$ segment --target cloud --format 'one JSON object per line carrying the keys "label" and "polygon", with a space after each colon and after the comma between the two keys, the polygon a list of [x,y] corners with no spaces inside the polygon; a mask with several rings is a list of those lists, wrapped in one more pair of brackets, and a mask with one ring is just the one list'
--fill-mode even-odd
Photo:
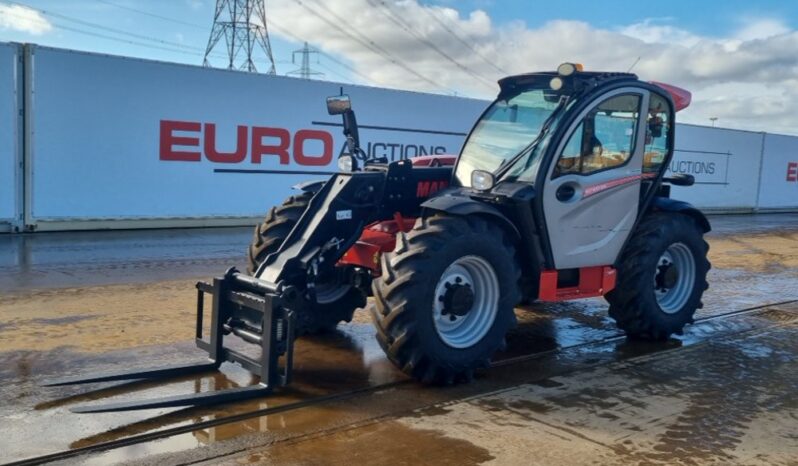
{"label": "cloud", "polygon": [[747,41],[759,39],[764,39],[782,34],[788,33],[791,31],[782,20],[776,19],[762,18],[760,19],[748,20],[744,22],[743,26],[736,32],[735,37],[742,41]]}
{"label": "cloud", "polygon": [[203,0],[186,0],[186,2],[189,6],[191,8],[195,10],[199,10],[203,8],[205,5]]}
{"label": "cloud", "polygon": [[620,28],[619,32],[624,35],[637,38],[647,43],[657,43],[674,44],[688,47],[695,46],[702,38],[679,28],[669,24],[657,24],[663,22],[670,22],[672,18],[650,18],[638,23],[625,26]]}
{"label": "cloud", "polygon": [[41,35],[50,31],[53,29],[52,24],[37,11],[23,6],[15,5],[8,5],[0,4],[0,29],[7,29],[29,33],[35,35]]}
{"label": "cloud", "polygon": [[[520,20],[496,25],[486,11],[476,9],[465,15],[445,6],[421,4],[415,0],[270,0],[268,17],[279,26],[271,31],[289,30],[326,52],[344,58],[373,84],[425,91],[452,92],[485,98],[494,96],[497,88],[494,82],[504,74],[554,69],[562,61],[582,62],[587,69],[625,71],[640,57],[633,70],[643,79],[667,82],[692,90],[694,97],[693,106],[680,115],[680,120],[707,125],[709,117],[718,117],[720,125],[747,129],[798,133],[795,110],[798,106],[798,86],[788,80],[798,75],[798,32],[790,29],[779,19],[758,18],[742,22],[737,30],[726,37],[713,37],[696,34],[681,28],[670,18],[654,18],[610,29],[595,27],[583,21],[554,20],[533,29]],[[415,72],[411,72],[397,63],[404,63]]]}

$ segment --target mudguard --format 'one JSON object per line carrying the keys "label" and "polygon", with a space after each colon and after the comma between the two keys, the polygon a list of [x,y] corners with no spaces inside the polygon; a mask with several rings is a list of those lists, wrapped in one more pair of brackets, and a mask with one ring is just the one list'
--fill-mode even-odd
{"label": "mudguard", "polygon": [[514,239],[521,240],[521,235],[517,227],[503,214],[497,209],[486,202],[475,199],[468,195],[457,190],[452,190],[431,198],[421,204],[423,211],[423,215],[428,215],[432,211],[444,212],[453,215],[465,216],[472,215],[482,215],[498,221],[501,226],[507,231],[514,235]]}
{"label": "mudguard", "polygon": [[292,189],[299,190],[304,192],[317,193],[322,188],[324,184],[328,180],[313,180],[309,181],[305,181],[292,186]]}
{"label": "mudguard", "polygon": [[687,215],[695,219],[705,233],[711,231],[711,226],[706,216],[698,209],[689,203],[660,196],[654,198],[652,208],[655,210],[670,212],[675,212]]}

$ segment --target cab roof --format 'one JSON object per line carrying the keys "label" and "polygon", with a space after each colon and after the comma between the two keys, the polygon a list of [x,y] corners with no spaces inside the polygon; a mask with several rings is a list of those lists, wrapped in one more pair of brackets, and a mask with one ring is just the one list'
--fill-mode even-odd
{"label": "cab roof", "polygon": [[[549,72],[536,72],[514,75],[503,78],[498,81],[500,87],[502,92],[510,91],[515,88],[522,87],[534,84],[542,84],[547,85],[552,78],[560,76],[556,71]],[[635,73],[613,72],[589,71],[577,71],[573,75],[569,76],[580,80],[584,82],[591,81],[595,84],[601,81],[608,80],[626,80],[635,81],[640,80]],[[651,80],[650,84],[660,87],[670,95],[674,103],[675,111],[679,111],[690,105],[691,101],[691,93],[684,89],[671,85]]]}

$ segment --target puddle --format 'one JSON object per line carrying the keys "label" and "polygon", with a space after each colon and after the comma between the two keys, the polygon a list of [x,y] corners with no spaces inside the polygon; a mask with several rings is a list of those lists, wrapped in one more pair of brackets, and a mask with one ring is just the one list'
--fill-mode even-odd
{"label": "puddle", "polygon": [[[193,333],[194,282],[185,280],[145,285],[135,283],[92,288],[54,289],[4,298],[0,305],[0,441],[14,448],[0,447],[0,460],[12,460],[105,442],[328,394],[406,379],[385,358],[373,337],[374,332],[364,312],[332,334],[301,339],[296,346],[294,384],[269,398],[206,409],[154,410],[142,412],[89,415],[71,414],[68,407],[81,404],[157,397],[250,385],[258,381],[238,366],[226,364],[220,373],[162,383],[144,382],[46,389],[37,386],[44,378],[200,361],[205,355],[188,342]],[[616,361],[692,345],[725,332],[739,332],[761,325],[794,321],[796,311],[769,311],[749,319],[722,319],[691,327],[685,336],[662,343],[614,341],[604,345],[578,346],[618,335],[602,298],[574,302],[525,306],[516,311],[520,325],[507,336],[508,347],[497,359],[540,353],[577,346],[524,366],[528,373],[518,374],[517,369],[493,370],[471,387],[434,389],[411,386],[403,396],[409,399],[383,401],[385,405],[428,402],[478,390],[516,383],[519,377],[537,377],[536,390],[564,390],[562,379],[545,375],[569,366]],[[798,269],[759,250],[768,242],[749,240],[745,245],[720,235],[711,237],[712,244],[723,244],[733,264],[744,263],[750,255],[761,257],[754,267],[727,268],[722,260],[710,273],[710,287],[698,318],[772,302],[798,298],[795,289]],[[121,462],[160,453],[180,452],[248,437],[302,433],[322,424],[337,424],[371,414],[359,406],[340,408],[322,407],[257,418],[176,436],[160,441],[114,450],[88,459],[100,462]],[[608,421],[623,419],[617,411],[621,405],[640,410],[635,395],[613,401],[619,394],[609,391],[581,394],[585,399],[571,398],[572,406],[553,406],[534,399],[509,407],[517,411],[547,415],[553,410],[596,408],[592,415]],[[769,345],[749,342],[734,349],[737,360],[762,361],[764,366],[783,356]],[[465,462],[482,458],[485,449],[464,438],[460,447],[472,452],[459,459]],[[793,255],[792,233],[778,231],[777,250]],[[702,374],[691,372],[684,379],[684,388],[699,380]],[[754,402],[741,390],[738,398],[728,398],[728,403]],[[320,448],[317,452],[337,459],[334,445]],[[298,459],[296,464],[313,464],[315,452]],[[65,259],[80,252],[58,244]],[[445,409],[424,414],[421,418],[447,416]],[[457,461],[443,453],[435,457],[442,463]],[[765,275],[759,267],[773,263],[778,266]],[[254,462],[291,459],[267,455]],[[667,372],[661,372],[662,387],[670,387]],[[414,432],[404,436],[411,445]],[[419,452],[428,447],[419,440]],[[634,393],[645,399],[647,391]],[[628,428],[642,428],[633,421]],[[672,448],[667,441],[660,448]],[[29,256],[28,265],[37,263]]]}
{"label": "puddle", "polygon": [[349,466],[353,464],[367,464],[377,466],[395,466],[399,464],[425,464],[466,466],[482,464],[493,459],[486,449],[478,447],[464,440],[450,438],[435,430],[421,430],[409,428],[399,423],[389,421],[338,432],[334,434],[304,442],[282,442],[263,452],[254,453],[231,464],[269,465],[273,464],[297,466],[306,466],[323,464],[333,466]]}

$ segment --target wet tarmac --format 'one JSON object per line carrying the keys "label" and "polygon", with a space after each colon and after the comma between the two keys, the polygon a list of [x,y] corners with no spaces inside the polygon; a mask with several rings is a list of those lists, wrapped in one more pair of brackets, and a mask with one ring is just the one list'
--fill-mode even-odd
{"label": "wet tarmac", "polygon": [[[370,423],[324,435],[249,450],[220,464],[342,465],[353,464],[538,464],[553,465],[587,464],[606,465],[647,464],[737,464],[794,465],[798,456],[796,429],[798,417],[798,363],[795,358],[798,315],[793,307],[791,323],[732,335],[716,334],[699,343],[549,377],[545,373],[517,377],[518,385],[418,410],[384,422]],[[617,353],[618,347],[604,350]]]}
{"label": "wet tarmac", "polygon": [[[241,258],[250,230],[233,229],[51,234],[0,238],[0,390],[0,463],[127,439],[144,434],[185,427],[187,432],[66,461],[82,464],[134,463],[164,465],[197,462],[240,464],[430,464],[675,464],[794,464],[798,454],[798,372],[795,363],[798,308],[793,304],[774,305],[738,314],[728,312],[798,299],[798,219],[789,215],[713,217],[715,232],[710,237],[713,268],[699,321],[682,336],[661,344],[626,342],[608,317],[603,299],[518,308],[519,326],[508,338],[508,350],[497,358],[506,362],[479,374],[475,383],[441,388],[423,387],[408,380],[385,359],[375,342],[368,317],[362,312],[334,333],[301,340],[297,347],[295,383],[268,398],[208,409],[156,410],[79,416],[68,411],[77,404],[119,401],[245,386],[257,382],[250,374],[234,365],[224,365],[222,372],[161,383],[98,384],[90,387],[38,388],[38,384],[51,377],[197,361],[204,355],[188,343],[193,333],[193,278],[216,274]],[[193,429],[228,416],[279,407],[333,393],[352,393],[342,399],[270,415]]]}
{"label": "wet tarmac", "polygon": [[[245,251],[251,239],[252,228],[248,227],[226,228],[112,231],[48,232],[32,234],[0,235],[0,292],[19,292],[24,290],[61,288],[113,284],[146,283],[218,275],[232,265],[243,269],[245,265]],[[798,214],[759,214],[755,215],[717,215],[709,217],[713,227],[712,236],[769,234],[773,232],[798,230]]]}

